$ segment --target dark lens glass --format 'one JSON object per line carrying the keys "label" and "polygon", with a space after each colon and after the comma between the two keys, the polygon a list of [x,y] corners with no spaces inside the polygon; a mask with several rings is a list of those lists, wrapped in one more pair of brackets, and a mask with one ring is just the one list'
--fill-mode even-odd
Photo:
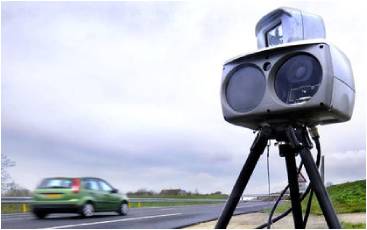
{"label": "dark lens glass", "polygon": [[290,58],[282,64],[276,73],[275,77],[275,81],[274,85],[276,94],[284,103],[291,104],[299,103],[307,101],[316,93],[318,89],[322,79],[322,69],[320,64],[317,59],[309,55],[304,54],[300,54]]}
{"label": "dark lens glass", "polygon": [[268,46],[273,46],[278,45],[283,43],[283,35],[282,24],[279,24],[273,28],[266,33],[267,41]]}
{"label": "dark lens glass", "polygon": [[265,78],[261,70],[253,66],[244,66],[236,71],[231,75],[227,85],[226,92],[226,97],[229,104],[233,109],[239,112],[247,112],[255,108],[261,101],[263,97],[265,90],[265,84],[266,86]]}

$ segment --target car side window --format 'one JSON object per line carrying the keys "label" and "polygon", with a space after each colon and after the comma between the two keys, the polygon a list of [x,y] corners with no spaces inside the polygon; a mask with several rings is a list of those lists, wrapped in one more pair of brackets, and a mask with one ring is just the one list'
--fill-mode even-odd
{"label": "car side window", "polygon": [[85,182],[85,188],[89,190],[95,190],[95,191],[99,190],[99,187],[97,181],[89,179],[88,178]]}
{"label": "car side window", "polygon": [[99,182],[101,190],[106,192],[110,192],[114,189],[112,187],[105,182],[100,180]]}

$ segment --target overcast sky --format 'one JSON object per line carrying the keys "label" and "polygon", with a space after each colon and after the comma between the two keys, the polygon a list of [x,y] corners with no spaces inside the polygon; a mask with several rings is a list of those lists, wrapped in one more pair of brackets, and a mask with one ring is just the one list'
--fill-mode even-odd
{"label": "overcast sky", "polygon": [[[352,62],[356,85],[356,103],[352,120],[346,123],[320,127],[322,145],[326,163],[326,180],[335,183],[365,178],[366,172],[366,60],[366,7],[347,1],[265,1],[217,2],[192,1],[188,2],[67,2],[2,2],[1,17],[2,58],[1,83],[1,151],[17,162],[10,172],[15,182],[32,190],[43,177],[60,176],[91,176],[102,177],[124,192],[145,188],[158,191],[163,188],[179,188],[201,192],[230,191],[245,160],[254,137],[251,130],[231,125],[223,120],[219,94],[222,65],[227,59],[256,49],[255,24],[263,15],[280,6],[296,7],[322,16],[326,26],[327,38],[345,52]],[[276,191],[286,184],[284,159],[280,158],[276,148],[272,146],[270,162],[272,191]],[[247,192],[266,192],[266,159],[263,155],[249,184]]]}

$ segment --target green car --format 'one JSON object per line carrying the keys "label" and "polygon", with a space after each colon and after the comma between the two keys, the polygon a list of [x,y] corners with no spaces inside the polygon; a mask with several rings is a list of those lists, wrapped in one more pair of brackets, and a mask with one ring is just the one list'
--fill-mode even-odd
{"label": "green car", "polygon": [[121,215],[127,215],[128,209],[128,200],[127,196],[118,193],[118,190],[102,179],[89,177],[77,178],[63,178],[47,178],[42,181],[33,194],[33,199],[31,204],[33,213],[36,217],[41,219],[46,217],[49,213],[78,213],[84,217],[88,217],[93,216],[94,212],[114,211]]}

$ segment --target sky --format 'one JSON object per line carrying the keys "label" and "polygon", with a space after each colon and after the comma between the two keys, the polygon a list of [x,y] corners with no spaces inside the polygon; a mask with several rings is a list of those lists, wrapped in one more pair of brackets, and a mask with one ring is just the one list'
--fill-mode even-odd
{"label": "sky", "polygon": [[[365,41],[367,24],[364,15],[367,7],[346,1],[264,1],[186,1],[182,2],[1,2],[1,151],[17,163],[9,171],[15,182],[28,189],[34,189],[42,178],[56,176],[94,176],[104,178],[123,192],[132,191],[142,188],[158,191],[165,188],[178,188],[205,193],[220,191],[229,193],[248,154],[249,148],[255,136],[251,130],[232,125],[223,120],[219,94],[222,67],[225,61],[235,56],[256,50],[255,25],[260,18],[271,10],[283,6],[293,7],[321,15],[325,22],[327,39],[346,53],[352,64],[356,87],[356,102],[353,116],[350,122],[319,127],[325,163],[326,181],[336,183],[366,178],[366,118],[365,107],[367,70],[363,54],[367,52]],[[274,192],[286,185],[285,161],[279,155],[276,147],[271,146],[270,153],[271,188]],[[246,193],[267,193],[266,158],[263,154],[246,189]]]}

